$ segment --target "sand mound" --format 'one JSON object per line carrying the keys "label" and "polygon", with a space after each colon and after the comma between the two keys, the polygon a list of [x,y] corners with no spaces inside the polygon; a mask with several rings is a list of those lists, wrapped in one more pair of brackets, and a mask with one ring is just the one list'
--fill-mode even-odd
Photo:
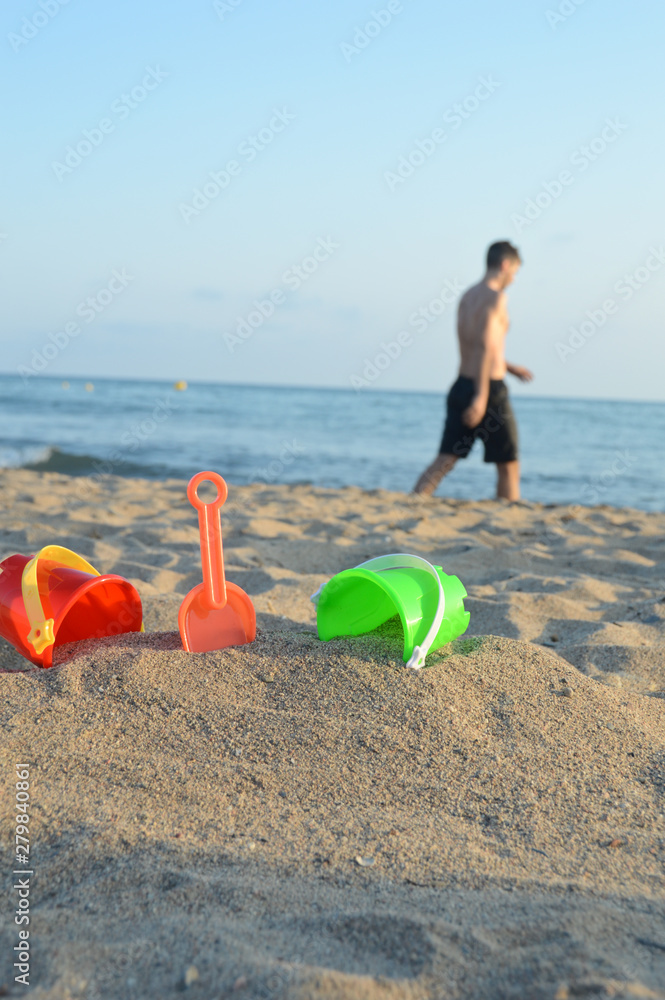
{"label": "sand mound", "polygon": [[33,760],[40,776],[38,839],[43,846],[86,837],[90,851],[175,841],[190,847],[222,847],[231,860],[252,855],[282,866],[323,865],[347,871],[359,855],[384,875],[429,884],[565,886],[591,877],[598,889],[647,892],[665,885],[654,847],[665,784],[665,705],[658,699],[628,698],[585,677],[563,661],[531,645],[501,638],[465,639],[430,658],[434,666],[417,673],[401,667],[400,636],[387,634],[322,643],[311,633],[272,632],[247,647],[191,656],[179,650],[177,634],[135,635],[86,645],[65,668],[3,678],[13,757]]}
{"label": "sand mound", "polygon": [[[4,774],[21,758],[32,762],[34,867],[44,872],[40,941],[44,979],[74,989],[73,966],[106,997],[124,996],[117,976],[158,984],[161,997],[176,988],[169,941],[192,908],[215,911],[225,936],[235,913],[268,922],[274,949],[250,943],[231,954],[207,932],[193,947],[196,972],[209,984],[264,984],[279,974],[284,995],[334,997],[432,997],[442,963],[466,967],[459,930],[433,931],[426,917],[392,913],[388,926],[380,911],[391,884],[402,894],[410,887],[464,894],[483,888],[496,918],[496,890],[529,891],[534,906],[542,893],[587,892],[641,900],[659,910],[663,887],[662,795],[665,778],[665,704],[600,686],[548,651],[506,638],[463,639],[435,655],[430,668],[415,674],[400,666],[401,638],[392,627],[371,636],[322,643],[310,632],[265,631],[249,646],[207,654],[184,654],[174,633],[133,635],[77,645],[67,666],[3,677]],[[317,918],[312,883],[352,891],[341,911],[327,903]],[[86,923],[83,948],[80,927],[69,927],[63,949],[61,909],[75,906]],[[524,947],[521,930],[509,946],[496,927],[483,946],[497,952]],[[125,970],[121,964],[138,914],[141,946]],[[298,900],[306,883],[309,917],[303,930]],[[8,842],[13,823],[6,817],[1,831]]]}

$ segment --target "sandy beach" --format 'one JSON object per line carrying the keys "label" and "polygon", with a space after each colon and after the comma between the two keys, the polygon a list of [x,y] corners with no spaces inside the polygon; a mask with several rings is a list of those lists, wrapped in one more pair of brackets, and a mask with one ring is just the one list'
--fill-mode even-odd
{"label": "sandy beach", "polygon": [[[125,575],[142,595],[146,631],[59,648],[53,670],[36,670],[1,640],[3,837],[6,873],[13,867],[15,764],[31,765],[31,989],[13,982],[12,955],[19,928],[3,921],[0,981],[8,995],[53,1000],[193,997],[403,1000],[422,998],[665,998],[665,515],[603,506],[589,508],[424,499],[384,491],[328,490],[304,485],[231,487],[223,522],[227,576],[251,594],[259,627],[254,644],[205,654],[185,654],[177,631],[178,604],[200,578],[197,522],[181,481],[155,482],[108,477],[97,484],[49,473],[1,471],[0,557],[58,542],[80,553],[102,572]],[[418,553],[463,580],[472,621],[465,637],[431,655],[423,672],[403,669],[400,636],[389,626],[370,636],[319,642],[310,594],[334,573],[387,551]]]}

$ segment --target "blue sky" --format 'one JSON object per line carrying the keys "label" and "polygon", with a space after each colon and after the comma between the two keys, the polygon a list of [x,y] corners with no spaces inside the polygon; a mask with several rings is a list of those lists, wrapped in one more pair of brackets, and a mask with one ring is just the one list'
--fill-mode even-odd
{"label": "blue sky", "polygon": [[661,51],[665,18],[662,5],[538,0],[446,6],[432,0],[310,2],[274,0],[91,4],[78,0],[6,0],[0,12],[3,93],[11,95],[5,113],[0,253],[3,297],[2,371],[40,368],[46,375],[101,375],[257,383],[348,386],[361,379],[363,389],[446,389],[457,369],[452,291],[481,278],[487,243],[506,237],[519,245],[526,263],[510,293],[509,360],[532,367],[537,380],[523,391],[543,395],[665,400],[662,322],[665,281]]}

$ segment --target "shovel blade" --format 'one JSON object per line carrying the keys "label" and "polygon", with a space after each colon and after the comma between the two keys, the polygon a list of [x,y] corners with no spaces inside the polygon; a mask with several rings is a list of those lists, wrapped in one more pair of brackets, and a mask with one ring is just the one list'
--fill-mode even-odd
{"label": "shovel blade", "polygon": [[256,630],[255,610],[249,597],[242,589],[227,581],[227,604],[221,609],[212,608],[206,600],[203,583],[196,587],[186,596],[181,605],[178,618],[180,634],[184,649],[191,652],[203,652],[219,650],[229,646],[245,644],[254,641]]}

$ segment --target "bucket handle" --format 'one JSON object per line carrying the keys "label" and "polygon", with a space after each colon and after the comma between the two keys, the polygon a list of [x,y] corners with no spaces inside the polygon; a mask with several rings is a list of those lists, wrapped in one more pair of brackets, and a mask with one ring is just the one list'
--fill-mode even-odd
{"label": "bucket handle", "polygon": [[58,561],[64,566],[100,577],[99,572],[89,563],[76,553],[64,547],[56,545],[49,545],[42,548],[25,566],[22,576],[22,596],[26,613],[31,629],[27,639],[38,655],[55,642],[54,629],[54,618],[45,619],[37,582],[37,573],[39,560],[49,559]]}
{"label": "bucket handle", "polygon": [[[386,571],[391,569],[408,568],[423,569],[435,578],[438,586],[439,597],[437,610],[432,624],[420,646],[415,646],[410,658],[406,663],[407,668],[420,670],[425,664],[426,656],[440,629],[445,613],[445,593],[439,575],[434,566],[422,557],[406,553],[395,553],[373,558],[353,568],[358,569],[371,569],[376,572]],[[322,591],[329,581],[325,581],[309,599],[317,606]]]}

